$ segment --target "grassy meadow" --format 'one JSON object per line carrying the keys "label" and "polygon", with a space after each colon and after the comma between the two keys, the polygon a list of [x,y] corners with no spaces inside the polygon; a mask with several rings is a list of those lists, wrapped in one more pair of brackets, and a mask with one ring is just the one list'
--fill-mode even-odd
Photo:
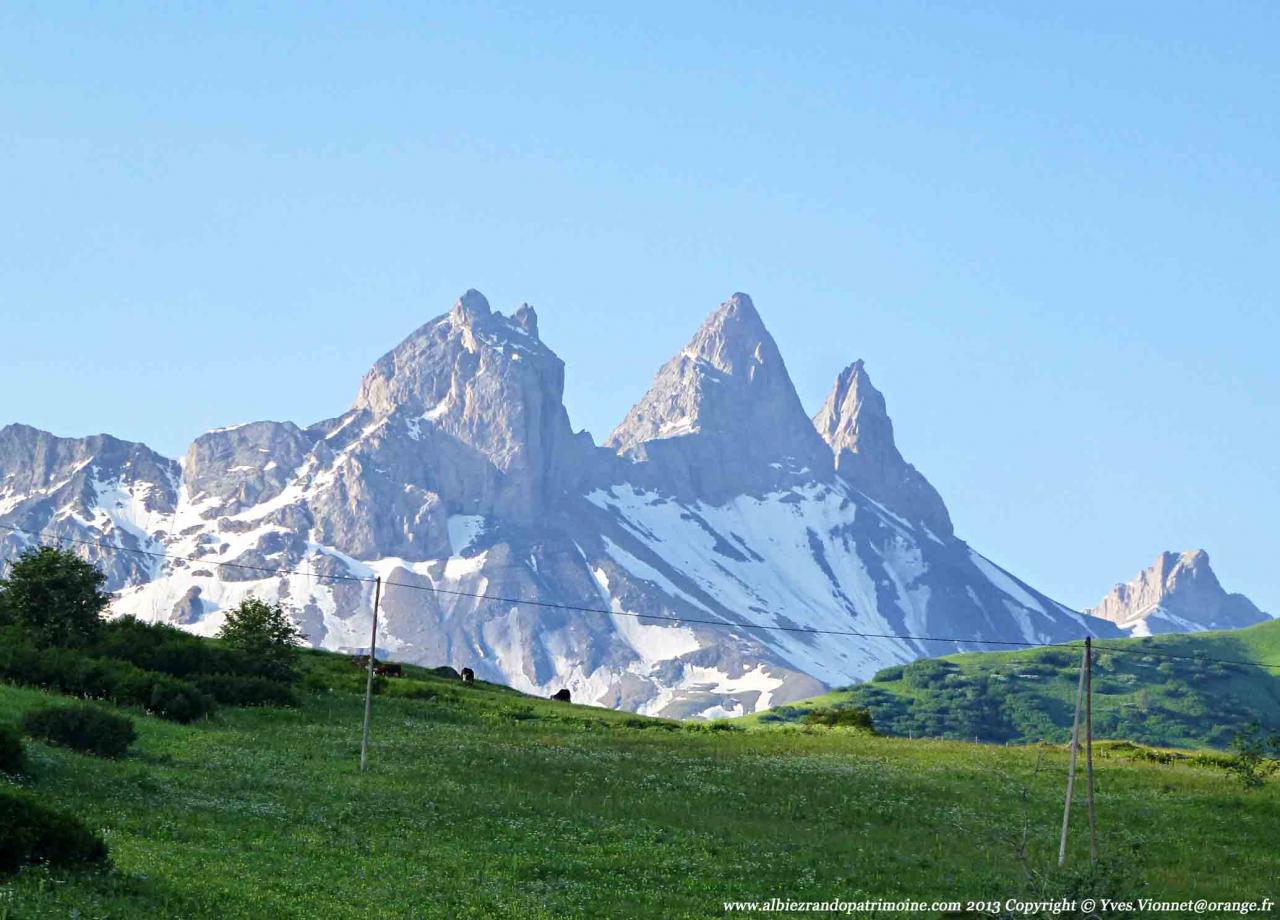
{"label": "grassy meadow", "polygon": [[[1099,750],[1096,773],[1103,864],[1089,868],[1083,799],[1074,825],[1068,869],[1055,869],[1067,754],[1061,746],[1014,747],[876,737],[858,731],[784,725],[687,725],[535,699],[481,683],[470,687],[411,668],[376,697],[370,771],[359,773],[360,677],[345,658],[307,652],[304,703],[299,709],[222,709],[210,719],[183,726],[119,708],[137,721],[140,737],[128,757],[110,762],[29,741],[27,775],[6,781],[82,818],[109,843],[113,867],[106,873],[77,874],[32,867],[0,882],[0,918],[267,917],[722,917],[724,900],[908,898],[982,899],[1069,894],[1256,899],[1280,896],[1280,778],[1249,792],[1223,769],[1187,762],[1155,763],[1124,744]],[[0,685],[0,723],[52,699],[43,692]]]}

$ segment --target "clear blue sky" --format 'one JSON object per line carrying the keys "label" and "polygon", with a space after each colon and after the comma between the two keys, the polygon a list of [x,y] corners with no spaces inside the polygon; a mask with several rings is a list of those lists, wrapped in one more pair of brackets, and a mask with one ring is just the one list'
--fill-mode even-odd
{"label": "clear blue sky", "polygon": [[544,339],[568,362],[567,401],[573,422],[603,438],[710,309],[735,290],[750,292],[778,340],[807,407],[816,409],[841,366],[861,356],[888,399],[903,451],[942,491],[964,538],[1032,583],[1068,603],[1086,606],[1167,548],[1207,547],[1225,584],[1280,613],[1276,529],[1280,522],[1280,294],[1280,7],[1273,3],[939,3],[238,5],[6,4],[0,9],[0,338],[0,422],[24,421],[67,436],[107,431],[176,455],[203,429],[264,417],[308,423],[343,411],[373,360],[472,286],[505,311],[526,299],[539,308]]}

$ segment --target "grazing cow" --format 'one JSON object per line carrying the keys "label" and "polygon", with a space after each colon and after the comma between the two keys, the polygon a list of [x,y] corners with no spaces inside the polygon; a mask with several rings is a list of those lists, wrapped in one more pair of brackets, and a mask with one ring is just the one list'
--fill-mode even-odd
{"label": "grazing cow", "polygon": [[461,678],[463,682],[469,684],[474,682],[474,671],[468,667],[464,667],[461,671]]}
{"label": "grazing cow", "polygon": [[375,664],[375,674],[380,677],[397,678],[402,677],[402,665],[398,663],[389,663],[385,664]]}
{"label": "grazing cow", "polygon": [[562,688],[550,698],[555,701],[566,702],[566,703],[571,702],[571,698],[570,691],[566,688]]}

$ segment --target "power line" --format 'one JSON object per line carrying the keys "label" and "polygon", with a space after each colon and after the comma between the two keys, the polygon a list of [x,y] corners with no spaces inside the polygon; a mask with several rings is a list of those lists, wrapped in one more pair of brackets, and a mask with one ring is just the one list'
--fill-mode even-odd
{"label": "power line", "polygon": [[[1052,648],[1080,648],[1084,640],[1050,643],[1040,643],[1011,640],[993,640],[840,630],[707,619],[660,614],[648,614],[571,604],[515,598],[402,582],[384,581],[383,587],[394,587],[505,604],[660,621],[682,624],[816,635],[944,643],[956,645],[979,645],[1029,649]],[[286,568],[271,568],[247,564],[189,557],[68,537],[47,531],[36,531],[0,523],[0,528],[38,538],[47,538],[111,551],[136,553],[147,556],[196,564],[235,568],[273,575],[300,575],[360,583],[375,584],[376,578],[350,575],[332,575]],[[1269,663],[1195,655],[1184,655],[1147,649],[1095,644],[1095,650],[1203,663],[1274,669],[1280,669],[1280,663]]]}

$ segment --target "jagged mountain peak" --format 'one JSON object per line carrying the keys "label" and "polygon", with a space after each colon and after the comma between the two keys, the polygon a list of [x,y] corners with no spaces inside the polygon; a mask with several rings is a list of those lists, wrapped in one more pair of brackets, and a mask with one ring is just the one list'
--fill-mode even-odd
{"label": "jagged mountain peak", "polygon": [[493,313],[486,296],[474,289],[468,289],[455,304],[450,315],[457,321],[466,325],[472,325],[487,318]]}
{"label": "jagged mountain peak", "polygon": [[549,493],[574,480],[572,469],[580,463],[583,444],[573,435],[563,402],[564,363],[538,336],[536,311],[524,303],[509,317],[492,310],[486,297],[472,288],[462,295],[448,313],[431,320],[378,360],[365,377],[353,408],[378,420],[394,416],[400,421],[395,427],[419,444],[418,451],[474,452],[473,467],[491,466],[496,477],[493,502],[515,517],[524,518],[535,513]]}
{"label": "jagged mountain peak", "polygon": [[748,295],[736,293],[711,313],[679,353],[660,368],[647,394],[635,405],[605,443],[627,459],[650,462],[658,485],[715,501],[735,492],[760,492],[800,477],[825,478],[831,471],[831,461],[807,417],[778,348]]}
{"label": "jagged mountain peak", "polygon": [[536,312],[532,306],[527,303],[522,303],[513,314],[513,322],[535,339],[539,339],[538,320]]}
{"label": "jagged mountain peak", "polygon": [[815,428],[834,453],[836,469],[840,475],[871,498],[908,520],[923,524],[943,539],[953,536],[953,526],[942,498],[924,476],[903,458],[896,445],[893,426],[883,394],[873,384],[860,358],[840,372],[823,406],[813,420]]}
{"label": "jagged mountain peak", "polygon": [[758,368],[770,370],[780,366],[785,376],[785,369],[776,345],[749,296],[742,293],[735,293],[710,314],[682,351],[680,357],[705,362],[713,368],[729,375],[741,372],[747,381],[753,381]]}
{"label": "jagged mountain peak", "polygon": [[1211,565],[1209,554],[1203,548],[1181,552],[1167,551],[1161,553],[1154,563],[1129,582],[1117,584],[1098,606],[1087,612],[1092,615],[1112,622],[1139,635],[1163,632],[1236,628],[1267,620],[1268,616],[1243,595],[1228,593],[1221,584]]}
{"label": "jagged mountain peak", "polygon": [[564,366],[560,358],[539,339],[536,311],[524,303],[509,317],[492,310],[487,299],[478,290],[470,289],[459,298],[450,311],[424,324],[379,360],[365,376],[353,408],[367,410],[380,417],[400,408],[426,413],[439,405],[461,379],[495,378],[512,373],[521,378],[540,377],[558,401],[562,393]]}
{"label": "jagged mountain peak", "polygon": [[[932,539],[915,524],[927,483],[898,455],[887,414],[861,363],[847,368],[830,403],[831,439],[846,442],[854,461],[837,461],[801,405],[779,351],[749,297],[738,293],[710,313],[615,435],[618,455],[572,434],[562,402],[564,365],[538,337],[536,312],[525,304],[506,317],[471,290],[376,361],[350,411],[305,428],[286,422],[257,422],[210,432],[193,443],[182,468],[135,445],[101,439],[57,439],[29,428],[0,430],[0,523],[104,543],[101,559],[119,596],[114,609],[213,635],[227,610],[249,595],[286,603],[313,642],[334,649],[365,648],[374,598],[368,579],[424,588],[383,593],[382,648],[399,660],[473,667],[478,675],[542,695],[569,686],[575,699],[675,716],[738,714],[802,698],[920,656],[964,649],[970,642],[923,643],[908,637],[930,635],[1041,642],[1120,634],[1113,623],[1089,619],[1040,594],[958,540]],[[0,535],[0,561],[30,545],[21,534]],[[874,479],[872,458],[900,478]],[[617,617],[572,612],[575,607],[617,611]],[[819,640],[794,629],[824,630]]]}

